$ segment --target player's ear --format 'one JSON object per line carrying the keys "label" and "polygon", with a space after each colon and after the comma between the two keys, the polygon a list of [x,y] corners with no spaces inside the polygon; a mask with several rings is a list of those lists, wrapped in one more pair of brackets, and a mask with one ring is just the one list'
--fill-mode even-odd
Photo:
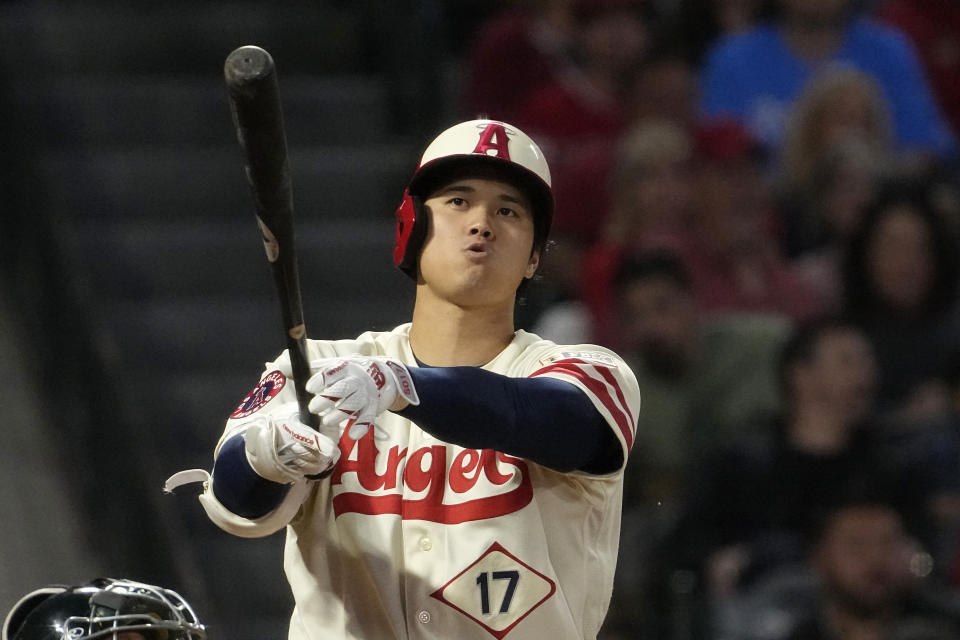
{"label": "player's ear", "polygon": [[528,279],[533,277],[539,265],[541,251],[538,249],[534,249],[531,253],[525,273],[524,277]]}

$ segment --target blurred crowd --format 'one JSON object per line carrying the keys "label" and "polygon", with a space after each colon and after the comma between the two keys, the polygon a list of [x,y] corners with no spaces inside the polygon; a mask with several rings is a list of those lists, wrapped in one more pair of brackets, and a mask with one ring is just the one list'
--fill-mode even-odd
{"label": "blurred crowd", "polygon": [[960,1],[936,0],[531,0],[506,4],[489,16],[464,51],[463,109],[467,115],[495,117],[518,125],[542,144],[552,167],[557,206],[552,245],[542,262],[544,274],[520,311],[526,327],[561,343],[603,343],[630,360],[644,398],[639,431],[627,471],[620,561],[604,638],[800,640],[959,639],[960,625],[960,317],[957,251],[960,240]]}

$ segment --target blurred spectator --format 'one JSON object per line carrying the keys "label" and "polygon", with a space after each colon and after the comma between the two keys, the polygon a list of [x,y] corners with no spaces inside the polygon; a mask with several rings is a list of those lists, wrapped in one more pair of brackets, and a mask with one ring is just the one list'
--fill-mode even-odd
{"label": "blurred spectator", "polygon": [[852,68],[830,68],[816,75],[805,88],[792,108],[787,123],[779,180],[785,191],[806,198],[810,197],[822,158],[839,144],[851,140],[858,140],[881,167],[892,162],[892,134],[888,104],[873,79],[867,74]]}
{"label": "blurred spectator", "polygon": [[808,560],[821,586],[821,597],[816,608],[789,636],[789,640],[960,640],[960,600],[955,596],[922,580],[926,557],[911,538],[906,524],[897,509],[886,502],[865,497],[838,505],[826,513]]}
{"label": "blurred spectator", "polygon": [[805,320],[819,313],[818,301],[806,284],[791,269],[780,252],[778,219],[772,205],[772,195],[762,172],[764,157],[762,148],[742,126],[731,119],[702,122],[694,132],[695,148],[691,194],[693,202],[692,224],[677,248],[692,277],[693,289],[699,310],[705,313],[740,311],[781,314],[795,320]]}
{"label": "blurred spectator", "polygon": [[881,20],[902,30],[912,40],[937,99],[955,134],[960,133],[960,85],[957,81],[960,76],[960,4],[954,1],[934,0],[888,0],[880,5],[876,12]]}
{"label": "blurred spectator", "polygon": [[[575,64],[546,84],[531,92],[521,105],[516,124],[537,138],[550,161],[553,187],[556,203],[550,251],[542,257],[540,286],[520,320],[538,323],[537,330],[575,332],[582,315],[576,304],[581,276],[580,264],[582,252],[598,236],[608,209],[608,180],[614,147],[626,124],[626,80],[645,51],[647,40],[647,24],[644,0],[572,0]],[[547,306],[564,317],[539,320]]]}
{"label": "blurred spectator", "polygon": [[619,142],[610,183],[610,211],[603,219],[598,240],[589,247],[583,255],[580,296],[588,305],[593,325],[593,338],[604,345],[613,339],[612,288],[614,277],[624,256],[638,250],[674,244],[690,223],[690,208],[692,141],[687,131],[673,122],[661,120],[645,120],[634,126]]}
{"label": "blurred spectator", "polygon": [[832,65],[852,66],[873,76],[891,107],[894,134],[899,150],[950,156],[956,153],[956,141],[933,98],[911,44],[902,34],[890,27],[877,25],[865,19],[851,0],[778,0],[778,11],[773,19],[745,33],[721,39],[709,52],[704,67],[702,105],[707,115],[729,115],[745,123],[770,151],[775,151],[782,145],[787,113],[811,77],[816,73]]}
{"label": "blurred spectator", "polygon": [[667,120],[642,120],[620,139],[611,181],[611,209],[602,226],[602,240],[608,243],[630,242],[640,246],[658,245],[684,231],[690,220],[690,167],[693,151],[691,138],[687,131],[678,125]]}
{"label": "blurred spectator", "polygon": [[917,181],[897,181],[886,184],[869,207],[865,219],[849,243],[844,266],[845,310],[864,331],[874,345],[881,373],[880,408],[884,429],[891,444],[891,453],[903,461],[923,471],[923,479],[931,495],[928,507],[933,528],[930,543],[938,575],[949,574],[948,564],[958,551],[957,534],[960,530],[960,414],[954,400],[960,374],[954,357],[960,337],[956,305],[957,270],[956,239],[945,223],[937,179]]}
{"label": "blurred spectator", "polygon": [[533,92],[523,103],[516,124],[536,136],[550,161],[557,206],[552,233],[558,240],[581,246],[595,238],[607,208],[607,179],[611,162],[611,150],[626,126],[625,96],[628,78],[646,49],[648,29],[643,0],[574,0],[576,64],[552,82]]}
{"label": "blurred spectator", "polygon": [[685,512],[671,541],[677,546],[669,550],[680,568],[692,569],[699,578],[700,594],[714,611],[722,610],[728,599],[761,582],[766,576],[802,562],[807,537],[819,511],[839,498],[848,487],[865,487],[916,513],[921,523],[924,487],[914,477],[914,472],[890,456],[872,422],[877,371],[870,342],[855,325],[831,317],[798,328],[783,349],[778,368],[783,391],[782,412],[761,438],[732,440],[729,445],[708,454],[690,478],[692,484]]}
{"label": "blurred spectator", "polygon": [[814,292],[822,309],[828,312],[838,312],[843,304],[842,268],[843,250],[853,233],[859,226],[869,202],[874,196],[882,177],[876,158],[859,140],[851,139],[836,143],[821,159],[806,199],[799,196],[783,205],[785,251],[792,250],[794,255],[790,262],[796,272]]}
{"label": "blurred spectator", "polygon": [[781,317],[756,315],[705,316],[697,315],[688,276],[679,260],[664,251],[631,256],[620,268],[616,278],[616,315],[618,326],[616,344],[637,375],[644,401],[644,429],[635,452],[640,462],[631,466],[625,492],[625,504],[671,500],[683,486],[689,460],[700,456],[731,439],[747,435],[744,430],[761,419],[768,419],[780,407],[775,360],[792,326]]}
{"label": "blurred spectator", "polygon": [[915,428],[908,433],[913,450],[918,451],[928,469],[936,491],[931,502],[931,511],[936,527],[936,537],[932,542],[930,550],[934,558],[934,567],[937,577],[960,589],[960,348],[954,346],[943,378],[949,397],[949,413],[944,421],[925,424],[921,430]]}
{"label": "blurred spectator", "polygon": [[[481,27],[466,53],[463,107],[469,116],[485,116],[509,122],[517,122],[520,106],[529,95],[563,75],[572,62],[573,0],[515,0],[486,20]],[[505,90],[503,75],[508,68],[510,75],[510,90]]]}
{"label": "blurred spectator", "polygon": [[948,355],[960,338],[956,314],[957,270],[956,243],[931,201],[931,193],[925,183],[894,182],[884,186],[868,208],[862,223],[851,238],[846,250],[843,267],[844,310],[865,332],[876,350],[881,375],[880,396],[881,410],[901,422],[921,421],[940,416],[948,409],[949,399],[942,378]]}
{"label": "blurred spectator", "polygon": [[862,72],[850,68],[827,70],[813,79],[794,106],[788,124],[777,184],[777,207],[782,220],[784,252],[818,295],[824,308],[837,311],[841,298],[840,255],[843,242],[858,226],[865,207],[873,197],[879,182],[890,170],[892,162],[892,143],[887,105],[872,79]]}
{"label": "blurred spectator", "polygon": [[617,330],[615,344],[636,373],[643,400],[643,422],[625,480],[621,551],[608,629],[615,627],[625,630],[649,627],[660,614],[651,608],[654,557],[675,523],[686,480],[692,472],[691,462],[722,443],[745,435],[744,430],[775,412],[779,404],[775,360],[790,327],[781,317],[736,315],[706,318],[697,316],[687,274],[678,260],[667,252],[651,252],[626,258],[615,279]]}
{"label": "blurred spectator", "polygon": [[676,51],[665,47],[648,54],[632,75],[628,89],[627,101],[628,107],[627,119],[633,127],[647,120],[670,120],[683,127],[690,128],[695,124],[698,118],[699,102],[697,80],[697,68]]}

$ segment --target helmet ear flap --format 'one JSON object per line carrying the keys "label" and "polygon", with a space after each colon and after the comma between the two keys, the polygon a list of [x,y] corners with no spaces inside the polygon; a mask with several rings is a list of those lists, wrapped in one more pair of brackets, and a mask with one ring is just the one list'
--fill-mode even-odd
{"label": "helmet ear flap", "polygon": [[425,241],[429,224],[422,198],[410,194],[409,189],[404,192],[403,201],[395,213],[396,223],[396,242],[393,256],[395,265],[413,279],[417,279],[418,262],[420,251]]}

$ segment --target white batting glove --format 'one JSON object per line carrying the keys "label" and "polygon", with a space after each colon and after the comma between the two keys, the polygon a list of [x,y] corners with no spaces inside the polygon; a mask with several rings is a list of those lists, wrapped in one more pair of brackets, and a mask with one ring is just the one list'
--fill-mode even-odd
{"label": "white batting glove", "polygon": [[243,433],[247,460],[258,475],[271,481],[286,484],[295,482],[305,477],[315,476],[330,470],[340,458],[339,448],[334,440],[299,421],[299,410],[296,402],[280,406],[273,416],[262,416],[252,421]]}
{"label": "white batting glove", "polygon": [[355,356],[351,357],[327,359],[311,362],[311,370],[316,371],[307,382],[306,390],[314,395],[308,406],[309,410],[320,417],[323,428],[338,428],[343,421],[347,419],[350,438],[360,439],[373,424],[378,416],[390,409],[399,410],[408,404],[419,405],[419,399],[408,370],[401,362],[390,358]]}

